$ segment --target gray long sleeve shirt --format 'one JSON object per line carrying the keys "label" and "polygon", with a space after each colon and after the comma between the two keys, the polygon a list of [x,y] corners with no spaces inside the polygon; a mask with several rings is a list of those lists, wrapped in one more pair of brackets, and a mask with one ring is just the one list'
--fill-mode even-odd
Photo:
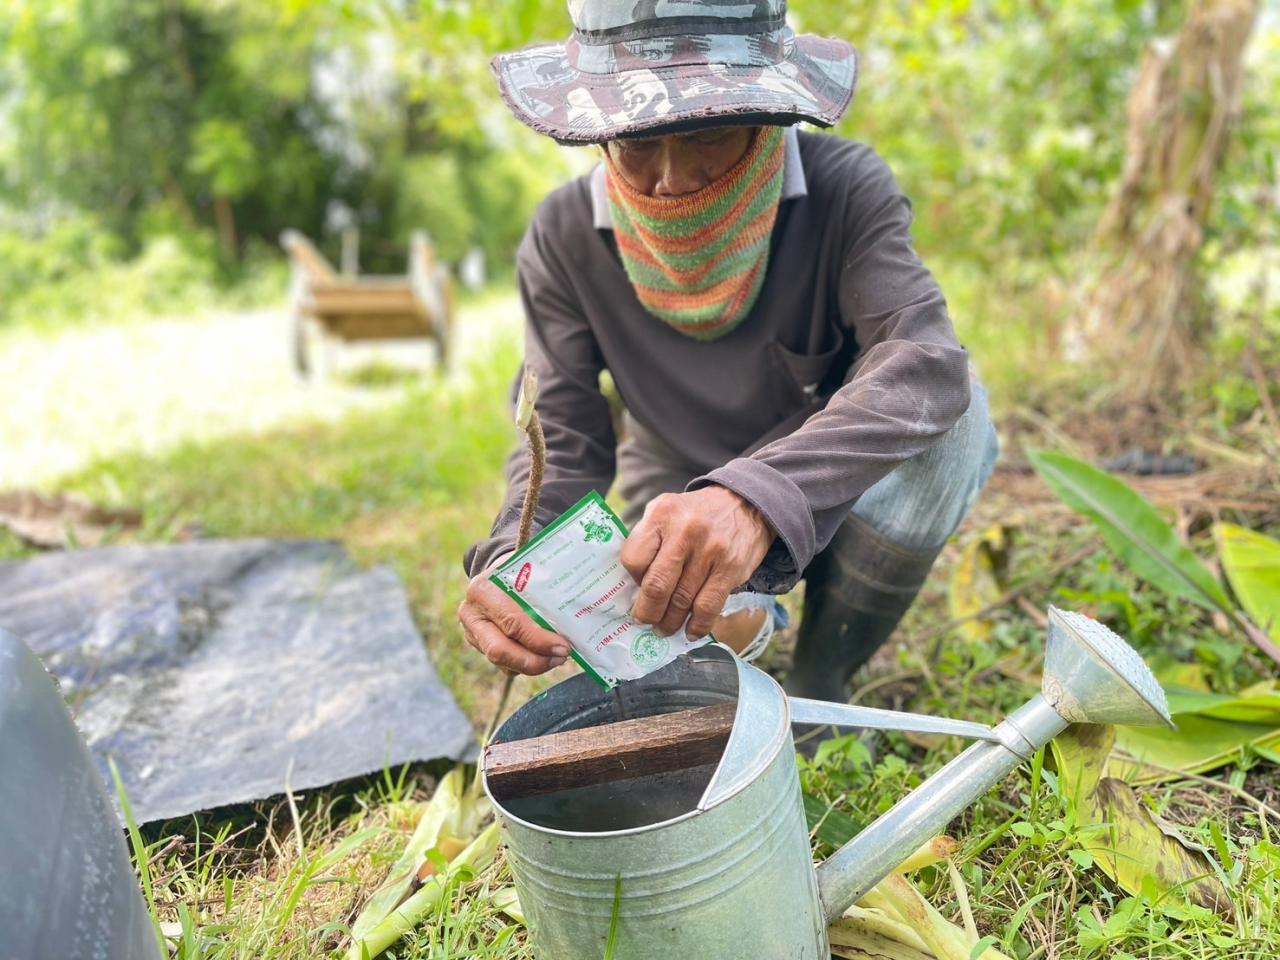
{"label": "gray long sleeve shirt", "polygon": [[[940,288],[912,249],[910,207],[886,164],[868,147],[830,135],[788,131],[783,190],[765,282],[751,313],[737,328],[716,341],[700,342],[677,332],[639,305],[617,253],[598,169],[553,192],[537,210],[517,255],[519,286],[527,321],[524,363],[539,374],[538,410],[546,433],[548,464],[534,528],[543,527],[593,488],[605,494],[615,478],[615,438],[608,404],[599,387],[600,372],[608,370],[632,418],[688,464],[692,489],[719,483],[759,508],[778,538],[747,586],[765,592],[786,592],[833,535],[858,497],[897,465],[925,450],[953,425],[970,403],[967,356],[957,341]],[[523,445],[509,458],[506,500],[489,537],[468,550],[464,564],[472,576],[514,546],[529,457]]]}

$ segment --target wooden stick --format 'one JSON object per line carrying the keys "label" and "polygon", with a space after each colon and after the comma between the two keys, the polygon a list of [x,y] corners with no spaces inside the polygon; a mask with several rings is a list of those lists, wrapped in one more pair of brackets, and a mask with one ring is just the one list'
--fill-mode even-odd
{"label": "wooden stick", "polygon": [[732,702],[636,719],[487,746],[484,756],[484,769],[490,790],[505,797],[538,795],[582,786],[617,781],[713,763],[719,759],[731,733],[736,707]]}
{"label": "wooden stick", "polygon": [[[526,434],[530,449],[530,473],[523,501],[517,536],[516,550],[523,548],[531,537],[533,520],[539,502],[546,463],[546,450],[544,433],[536,411],[536,399],[539,390],[536,371],[526,368],[515,412],[516,423]],[[511,693],[516,673],[506,671],[500,696],[485,733],[483,743],[488,745],[501,720]],[[477,767],[475,783],[478,788],[481,767]]]}

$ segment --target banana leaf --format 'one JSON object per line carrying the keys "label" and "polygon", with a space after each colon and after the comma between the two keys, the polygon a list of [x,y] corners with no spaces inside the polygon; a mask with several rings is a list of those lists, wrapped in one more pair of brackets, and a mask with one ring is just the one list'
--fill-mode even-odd
{"label": "banana leaf", "polygon": [[402,937],[414,929],[437,907],[454,877],[464,870],[477,873],[487,868],[495,859],[500,839],[499,825],[495,822],[486,828],[446,866],[445,871],[432,876],[407,899],[396,907],[363,937],[355,939],[348,953],[348,960],[361,960],[365,957],[377,957]]}
{"label": "banana leaf", "polygon": [[438,850],[445,861],[451,861],[472,841],[491,809],[487,797],[468,791],[464,766],[456,766],[443,775],[424,810],[412,837],[383,882],[370,898],[353,924],[352,937],[357,944],[368,936],[391,915],[393,911],[417,889],[421,880],[420,872],[428,861],[428,851]]}
{"label": "banana leaf", "polygon": [[1108,726],[1074,725],[1052,741],[1060,791],[1075,806],[1080,844],[1092,855],[1093,863],[1123,889],[1136,896],[1145,896],[1151,886],[1159,893],[1230,915],[1234,907],[1204,848],[1187,842],[1172,826],[1146,808],[1127,782],[1107,773],[1117,730]]}
{"label": "banana leaf", "polygon": [[1280,749],[1280,683],[1265,680],[1234,695],[1214,694],[1196,690],[1174,689],[1167,693],[1177,730],[1126,727],[1117,729],[1114,752],[1108,761],[1107,774],[1134,782],[1156,782],[1176,778],[1179,773],[1203,773],[1238,759],[1246,749],[1271,757]]}
{"label": "banana leaf", "polygon": [[1180,539],[1149,502],[1117,478],[1064,454],[1029,450],[1028,456],[1038,473],[1066,504],[1097,525],[1109,547],[1141,578],[1174,597],[1185,599],[1209,610],[1222,611],[1258,649],[1280,664],[1280,646],[1238,611],[1215,576]]}
{"label": "banana leaf", "polygon": [[1028,456],[1037,472],[1064,502],[1096,525],[1110,548],[1141,578],[1173,596],[1182,598],[1208,609],[1234,614],[1234,608],[1224,589],[1211,572],[1189,548],[1180,541],[1173,529],[1144,498],[1120,480],[1090,465],[1060,453],[1029,450]]}
{"label": "banana leaf", "polygon": [[1280,643],[1280,541],[1236,525],[1221,523],[1214,525],[1222,566],[1236,596],[1253,621],[1268,633],[1273,642]]}

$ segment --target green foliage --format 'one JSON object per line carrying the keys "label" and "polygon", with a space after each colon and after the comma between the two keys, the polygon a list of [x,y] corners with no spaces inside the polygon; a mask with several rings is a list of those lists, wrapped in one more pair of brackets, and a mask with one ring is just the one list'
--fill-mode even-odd
{"label": "green foliage", "polygon": [[1179,540],[1176,533],[1149,503],[1122,481],[1092,466],[1060,453],[1033,451],[1027,454],[1033,465],[1051,489],[1070,506],[1096,524],[1109,546],[1144,579],[1168,593],[1212,610],[1230,611],[1233,607],[1223,588],[1195,554]]}
{"label": "green foliage", "polygon": [[243,126],[223,119],[212,119],[200,123],[194,130],[192,137],[192,150],[186,165],[191,172],[206,179],[213,193],[233,200],[240,199],[253,187],[258,175],[259,157]]}
{"label": "green foliage", "polygon": [[1269,630],[1272,640],[1280,642],[1280,541],[1232,524],[1217,524],[1216,531],[1222,565],[1236,596],[1248,614],[1264,630]]}
{"label": "green foliage", "polygon": [[864,64],[857,101],[841,127],[887,155],[917,207],[920,245],[997,270],[1015,284],[1022,261],[1057,263],[1092,233],[1098,210],[1121,164],[1124,101],[1135,64],[1154,27],[1151,4],[1090,0],[1053,4],[972,0],[904,4],[875,0],[864,4],[813,2],[796,5],[808,28],[849,38],[864,52]]}
{"label": "green foliage", "polygon": [[[1127,97],[1145,46],[1154,38],[1176,34],[1188,4],[1137,0],[1070,0],[1054,3],[1013,0],[931,0],[927,2],[797,0],[790,6],[798,28],[850,39],[862,54],[858,93],[838,132],[869,143],[887,159],[916,210],[915,237],[923,256],[946,290],[953,319],[1002,405],[1091,386],[1088,370],[1073,369],[1070,382],[1051,376],[1063,367],[1064,333],[1078,305],[1076,295],[1092,274],[1093,235],[1124,160]],[[1201,261],[1208,271],[1244,250],[1252,261],[1280,234],[1277,206],[1259,202],[1275,182],[1275,146],[1280,139],[1280,31],[1263,19],[1254,40],[1240,124],[1219,183],[1220,204],[1212,211]],[[1249,380],[1235,380],[1222,400],[1229,418],[1256,409],[1256,391]],[[1220,326],[1236,311],[1250,315],[1267,298],[1251,287],[1216,318]],[[1280,323],[1273,292],[1271,314]]]}
{"label": "green foliage", "polygon": [[[172,236],[193,257],[221,267],[210,280],[240,279],[250,250],[273,247],[282,228],[293,227],[337,247],[328,228],[353,222],[362,228],[365,269],[403,272],[409,232],[426,228],[451,261],[477,246],[502,273],[535,205],[566,169],[555,146],[517,127],[500,104],[485,66],[492,51],[528,42],[535,27],[550,22],[551,3],[503,3],[500,10],[424,0],[419,5],[356,4],[335,0],[17,0],[0,6],[0,160],[0,252],[20,251],[0,267],[0,322],[17,314],[34,287],[56,287],[71,277],[141,255],[156,240]],[[80,298],[61,290],[48,298],[73,314]]]}
{"label": "green foliage", "polygon": [[1239,613],[1219,581],[1159,515],[1155,508],[1125,483],[1096,468],[1061,453],[1028,450],[1028,458],[1044,480],[1063,501],[1095,524],[1110,548],[1130,566],[1137,575],[1171,597],[1186,600],[1227,617],[1258,649],[1279,664],[1280,648],[1266,633]]}
{"label": "green foliage", "polygon": [[125,262],[114,257],[119,242],[87,217],[74,216],[58,220],[44,242],[31,242],[23,234],[0,231],[0,324],[7,320],[34,325],[58,324],[71,320],[125,317],[137,314],[180,314],[209,303],[218,291],[211,246],[190,235],[160,233],[147,239],[135,256]]}
{"label": "green foliage", "polygon": [[[293,75],[307,76],[326,48],[325,27],[331,20],[323,4],[309,5],[283,23],[286,7],[276,4],[164,0],[53,0],[20,4],[3,18],[4,70],[17,91],[10,112],[14,141],[4,153],[4,182],[9,202],[28,212],[52,205],[96,212],[105,227],[135,251],[143,243],[139,220],[150,207],[165,206],[191,231],[210,226],[215,198],[245,201],[235,212],[242,233],[262,235],[279,229],[283,221],[301,218],[297,226],[314,229],[322,223],[323,206],[315,202],[336,182],[344,164],[338,151],[321,147],[321,138],[335,127],[331,109],[308,84],[289,83]],[[275,36],[269,47],[262,44],[268,31]]]}

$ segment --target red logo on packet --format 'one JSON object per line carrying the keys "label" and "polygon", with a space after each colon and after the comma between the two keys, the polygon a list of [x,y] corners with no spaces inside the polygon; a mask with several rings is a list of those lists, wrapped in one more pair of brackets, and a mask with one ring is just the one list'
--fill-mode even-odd
{"label": "red logo on packet", "polygon": [[532,571],[531,563],[526,562],[519,571],[515,580],[514,587],[517,592],[522,592],[529,581]]}

